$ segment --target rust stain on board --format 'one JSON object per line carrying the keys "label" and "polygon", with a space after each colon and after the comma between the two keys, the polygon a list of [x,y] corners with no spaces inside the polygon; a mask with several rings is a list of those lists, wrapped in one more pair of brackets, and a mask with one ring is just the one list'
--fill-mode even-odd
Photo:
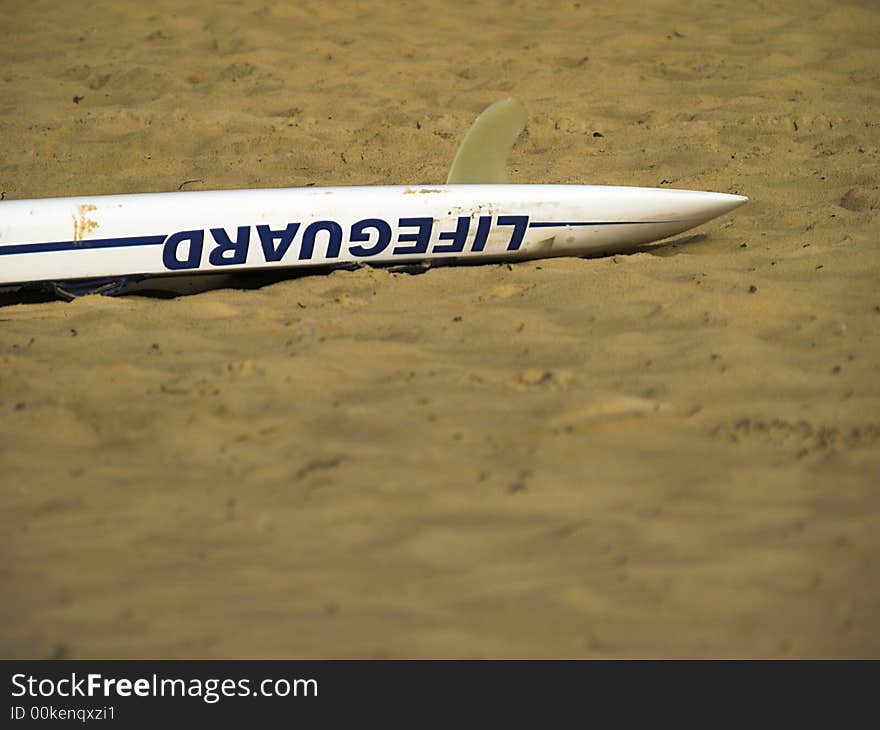
{"label": "rust stain on board", "polygon": [[84,237],[99,227],[98,223],[89,217],[90,212],[97,210],[96,206],[87,204],[77,206],[77,214],[72,216],[74,224],[73,231],[73,241],[78,242],[83,241]]}

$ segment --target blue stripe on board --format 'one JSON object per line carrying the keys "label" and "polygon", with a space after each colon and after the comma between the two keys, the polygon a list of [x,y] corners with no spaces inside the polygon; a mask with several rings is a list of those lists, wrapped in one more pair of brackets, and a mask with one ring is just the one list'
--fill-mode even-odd
{"label": "blue stripe on board", "polygon": [[581,222],[530,222],[528,227],[535,228],[566,227],[564,226],[575,227],[598,226],[625,225],[659,224],[670,223],[676,223],[681,221],[670,220],[672,221],[603,221]]}
{"label": "blue stripe on board", "polygon": [[[166,235],[143,236],[73,241],[0,245],[0,256],[7,255],[47,252],[146,246],[164,244]],[[586,227],[597,226],[662,224],[680,222],[674,221],[567,221],[551,222],[533,221],[528,224],[530,228]]]}
{"label": "blue stripe on board", "polygon": [[154,235],[152,236],[145,236],[74,241],[65,241],[55,242],[0,245],[0,255],[76,250],[113,248],[156,245],[160,245],[165,241],[166,235]]}

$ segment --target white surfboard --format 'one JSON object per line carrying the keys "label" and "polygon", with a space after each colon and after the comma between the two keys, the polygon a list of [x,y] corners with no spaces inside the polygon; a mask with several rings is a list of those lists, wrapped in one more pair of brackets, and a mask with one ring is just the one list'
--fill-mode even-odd
{"label": "white surfboard", "polygon": [[609,253],[681,233],[746,203],[744,196],[676,189],[579,185],[506,184],[504,169],[508,150],[526,122],[521,104],[508,99],[491,106],[478,119],[462,143],[446,184],[433,186],[368,186],[208,191],[75,197],[0,202],[0,284],[71,281],[87,280],[85,288],[141,277],[231,272],[243,270],[352,264],[441,263],[492,261]]}

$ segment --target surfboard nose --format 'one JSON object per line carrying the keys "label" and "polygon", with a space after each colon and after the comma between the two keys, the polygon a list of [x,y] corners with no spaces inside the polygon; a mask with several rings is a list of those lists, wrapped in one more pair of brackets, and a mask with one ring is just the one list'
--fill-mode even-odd
{"label": "surfboard nose", "polygon": [[733,194],[704,192],[700,194],[698,204],[699,215],[705,222],[729,212],[748,202],[749,199],[745,196]]}
{"label": "surfboard nose", "polygon": [[734,194],[675,189],[663,189],[656,193],[655,199],[658,204],[658,212],[662,212],[666,215],[668,220],[676,219],[682,222],[688,222],[691,226],[706,222],[733,210],[748,201],[747,197]]}

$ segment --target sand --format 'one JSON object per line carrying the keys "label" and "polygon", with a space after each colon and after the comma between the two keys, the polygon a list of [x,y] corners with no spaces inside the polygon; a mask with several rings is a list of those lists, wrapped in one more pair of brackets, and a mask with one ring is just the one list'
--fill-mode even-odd
{"label": "sand", "polygon": [[818,1],[482,2],[33,2],[0,4],[0,134],[0,189],[6,199],[100,193],[364,183],[436,183],[444,179],[458,142],[479,110],[496,99],[516,95],[530,109],[530,125],[511,155],[514,182],[660,185],[749,195],[751,203],[685,236],[629,255],[431,270],[418,276],[370,268],[179,297],[86,297],[69,303],[7,298],[0,310],[0,655],[7,658],[642,657],[880,657],[880,121],[880,9],[875,2]]}

